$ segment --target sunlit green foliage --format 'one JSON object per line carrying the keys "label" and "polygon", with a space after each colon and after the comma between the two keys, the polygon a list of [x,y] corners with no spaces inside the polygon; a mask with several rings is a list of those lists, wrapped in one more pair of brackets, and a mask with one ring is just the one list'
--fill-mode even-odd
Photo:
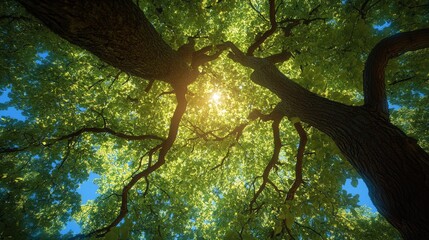
{"label": "sunlit green foliage", "polygon": [[[0,237],[60,239],[59,232],[67,221],[76,218],[86,233],[109,224],[119,211],[121,189],[138,169],[145,168],[149,163],[148,151],[158,144],[159,140],[130,141],[105,133],[87,133],[61,140],[56,140],[85,127],[108,128],[131,135],[153,134],[162,137],[167,135],[170,120],[176,103],[170,86],[156,81],[148,93],[144,90],[149,82],[128,75],[105,64],[89,53],[57,37],[30,16],[15,1],[3,1],[0,7],[0,41],[0,90],[10,91],[8,103],[0,103],[1,111],[10,107],[22,110],[25,120],[18,120],[4,116],[0,120],[0,149],[16,148],[21,150],[0,155],[0,195],[2,204],[0,215]],[[395,239],[399,236],[380,215],[358,206],[358,198],[341,189],[347,178],[357,179],[357,174],[341,155],[329,138],[310,126],[304,126],[309,135],[304,162],[304,184],[299,188],[294,200],[285,203],[285,194],[294,181],[295,156],[299,138],[287,118],[281,121],[281,136],[283,143],[278,166],[269,176],[276,189],[270,184],[257,199],[260,211],[249,213],[249,203],[261,183],[261,176],[271,157],[273,146],[271,123],[246,118],[254,108],[268,114],[279,100],[271,93],[249,81],[249,70],[233,62],[224,53],[216,60],[202,67],[200,77],[189,87],[188,108],[182,120],[178,138],[167,156],[166,164],[135,186],[129,193],[129,212],[124,222],[107,234],[105,239],[240,239],[266,239],[273,233],[285,231],[279,223],[283,218],[291,219],[291,234],[297,239]],[[412,30],[428,24],[428,18],[420,8],[403,7],[389,1],[369,1],[375,5],[362,16],[353,6],[360,7],[361,1],[308,1],[279,1],[277,19],[305,19],[312,17],[321,19],[294,28],[291,36],[286,38],[280,33],[273,36],[254,53],[258,56],[266,56],[286,49],[294,53],[293,58],[278,66],[284,73],[303,86],[324,97],[351,105],[362,104],[362,70],[369,51],[381,38],[403,30]],[[253,42],[257,34],[269,28],[269,24],[262,17],[268,15],[268,1],[158,1],[138,1],[140,7],[168,43],[176,50],[190,36],[197,36],[197,48],[230,40],[244,50]],[[428,59],[421,61],[427,50],[403,56],[389,64],[387,74],[390,102],[397,105],[393,111],[393,121],[420,141],[422,147],[429,150],[428,127]],[[99,197],[82,206],[76,190],[91,172],[98,174]],[[241,136],[232,135],[220,140],[213,136],[224,137],[240,124],[248,124]],[[380,25],[390,21],[390,26],[382,30],[375,30],[373,25]],[[319,5],[311,17],[308,13]],[[410,1],[415,6],[424,2]]]}

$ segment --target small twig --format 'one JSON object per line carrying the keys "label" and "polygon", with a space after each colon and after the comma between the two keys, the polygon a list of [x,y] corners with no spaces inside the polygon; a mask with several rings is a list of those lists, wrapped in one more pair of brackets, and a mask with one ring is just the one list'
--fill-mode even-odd
{"label": "small twig", "polygon": [[253,4],[251,0],[249,0],[249,3],[252,9],[258,14],[261,19],[267,22],[269,22],[262,14],[261,12],[257,10],[255,6]]}
{"label": "small twig", "polygon": [[152,87],[155,81],[156,80],[150,80],[148,84],[144,90],[147,94],[148,93]]}
{"label": "small twig", "polygon": [[224,165],[224,164],[226,160],[226,158],[227,160],[230,154],[231,150],[231,148],[236,144],[234,143],[232,144],[230,144],[228,148],[227,152],[223,158],[222,159],[220,163],[212,168],[211,169],[212,171]]}
{"label": "small twig", "polygon": [[317,235],[323,240],[325,239],[321,234],[312,228],[308,226],[306,226],[296,221],[293,222],[298,225],[298,226],[303,228],[308,229],[312,232]]}
{"label": "small twig", "polygon": [[407,77],[407,78],[394,81],[388,84],[390,85],[390,86],[403,82],[413,79],[415,76],[410,76],[412,77]]}

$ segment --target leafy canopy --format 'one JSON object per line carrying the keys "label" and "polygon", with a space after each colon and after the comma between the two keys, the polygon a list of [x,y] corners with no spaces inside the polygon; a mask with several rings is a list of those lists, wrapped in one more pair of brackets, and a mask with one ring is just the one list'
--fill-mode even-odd
{"label": "leafy canopy", "polygon": [[[135,174],[157,161],[153,150],[167,137],[176,101],[170,85],[156,81],[147,92],[148,81],[131,76],[102,62],[89,53],[63,40],[45,28],[14,1],[3,1],[0,7],[0,89],[8,94],[9,100],[0,104],[1,111],[13,107],[22,111],[23,121],[2,115],[0,122],[0,195],[1,199],[0,236],[20,238],[69,238],[71,233],[61,236],[59,232],[67,221],[74,219],[81,223],[84,234],[109,225],[120,210],[122,189]],[[312,127],[303,125],[308,137],[302,170],[303,181],[292,200],[284,201],[294,182],[296,157],[300,138],[291,121],[284,119],[279,123],[281,146],[278,161],[269,173],[269,181],[256,199],[255,194],[263,183],[263,174],[272,157],[274,148],[272,121],[249,117],[251,113],[269,114],[279,100],[275,95],[250,81],[250,70],[236,64],[223,53],[215,60],[201,67],[198,79],[189,87],[188,106],[181,122],[176,141],[168,153],[165,165],[140,180],[128,193],[128,212],[125,218],[106,235],[106,239],[128,238],[135,239],[266,239],[273,233],[303,239],[398,239],[397,233],[380,215],[358,205],[358,197],[347,193],[342,187],[347,178],[356,183],[357,174],[341,155],[329,138]],[[286,50],[293,53],[293,57],[277,66],[283,73],[314,93],[350,105],[360,105],[362,101],[362,70],[369,51],[380,39],[398,32],[423,27],[428,21],[420,2],[371,1],[363,8],[364,1],[292,1],[277,1],[276,19],[303,19],[286,39],[281,31],[270,37],[254,52],[256,56],[266,56]],[[183,1],[136,1],[166,42],[176,49],[195,36],[197,49],[229,40],[243,50],[250,46],[258,34],[269,29],[269,1]],[[421,61],[428,50],[407,54],[390,63],[387,70],[388,88],[394,123],[419,140],[423,148],[429,150],[428,117],[428,60]],[[98,174],[98,197],[82,205],[77,189],[91,173]],[[304,24],[304,19],[314,19],[310,24]]]}

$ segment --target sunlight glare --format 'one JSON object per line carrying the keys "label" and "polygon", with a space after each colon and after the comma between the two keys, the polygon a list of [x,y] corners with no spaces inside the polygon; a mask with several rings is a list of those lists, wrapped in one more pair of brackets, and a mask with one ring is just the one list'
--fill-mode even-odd
{"label": "sunlight glare", "polygon": [[221,93],[219,92],[214,92],[211,97],[211,101],[215,104],[217,105],[220,104],[221,98]]}

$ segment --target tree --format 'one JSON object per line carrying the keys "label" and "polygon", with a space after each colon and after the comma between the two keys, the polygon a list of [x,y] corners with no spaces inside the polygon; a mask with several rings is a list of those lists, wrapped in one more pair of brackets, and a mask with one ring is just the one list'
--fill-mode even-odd
{"label": "tree", "polygon": [[[2,87],[12,89],[9,105],[24,110],[25,122],[2,117],[1,153],[2,175],[2,236],[58,237],[58,230],[72,215],[82,223],[85,233],[74,237],[138,238],[208,238],[245,239],[284,238],[368,238],[368,232],[376,232],[379,238],[398,238],[397,234],[381,217],[357,208],[357,197],[349,195],[341,188],[346,179],[361,176],[368,186],[371,198],[380,213],[406,239],[422,239],[429,234],[429,181],[427,106],[428,98],[427,73],[429,37],[427,5],[418,1],[403,2],[361,1],[324,2],[312,1],[128,1],[52,1],[20,0],[26,11],[14,1],[3,2],[1,19],[2,49]],[[99,174],[100,197],[81,207],[76,189],[91,172]],[[391,26],[380,31],[373,27],[387,21]],[[389,84],[390,100],[386,97],[385,74]],[[389,102],[401,107],[394,109],[388,109]]]}

